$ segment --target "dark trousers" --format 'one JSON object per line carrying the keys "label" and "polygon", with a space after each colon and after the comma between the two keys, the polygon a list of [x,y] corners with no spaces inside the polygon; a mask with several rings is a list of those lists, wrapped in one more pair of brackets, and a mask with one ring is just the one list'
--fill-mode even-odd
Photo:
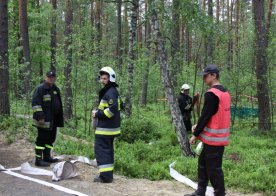
{"label": "dark trousers", "polygon": [[38,129],[38,133],[36,141],[36,145],[41,147],[45,147],[45,145],[48,145],[53,146],[53,142],[54,143],[56,139],[57,129],[56,127],[53,127],[52,130],[47,130],[39,128]]}
{"label": "dark trousers", "polygon": [[[95,135],[95,143],[94,147],[95,155],[97,161],[97,165],[101,168],[101,166],[112,164],[113,166],[114,162],[114,145],[113,147],[114,138],[112,137],[107,137]],[[106,181],[113,180],[113,168],[111,171],[107,171],[101,172],[100,170],[100,178],[101,178]]]}
{"label": "dark trousers", "polygon": [[192,124],[191,125],[191,120],[186,120],[182,119],[184,120],[184,124],[187,132],[191,132]]}
{"label": "dark trousers", "polygon": [[223,175],[222,166],[222,161],[224,150],[224,146],[212,146],[205,144],[204,144],[203,148],[198,160],[198,186],[197,193],[204,196],[209,179],[214,189],[214,195],[217,196],[225,196],[224,173]]}

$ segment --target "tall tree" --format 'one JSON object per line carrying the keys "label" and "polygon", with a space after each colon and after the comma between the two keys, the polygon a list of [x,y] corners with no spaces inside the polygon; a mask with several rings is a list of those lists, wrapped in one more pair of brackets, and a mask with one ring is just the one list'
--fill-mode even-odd
{"label": "tall tree", "polygon": [[124,54],[127,54],[128,52],[128,44],[129,46],[128,39],[129,32],[128,21],[128,2],[126,2],[128,1],[124,2],[124,20],[123,18],[124,22]]}
{"label": "tall tree", "polygon": [[227,0],[227,24],[228,40],[228,46],[227,57],[228,57],[227,61],[228,69],[229,69],[233,67],[233,40],[232,31],[233,27],[232,23],[233,13],[233,7],[234,5],[233,0]]}
{"label": "tall tree", "polygon": [[173,87],[176,88],[177,86],[177,80],[179,73],[179,67],[181,63],[179,59],[180,47],[180,16],[179,12],[180,0],[173,0],[172,11],[172,25],[173,23],[172,32],[172,47],[171,51],[172,61],[172,73],[171,73],[174,77],[172,78],[173,82]]}
{"label": "tall tree", "polygon": [[72,4],[71,0],[65,0],[65,29],[64,33],[65,39],[64,51],[66,59],[66,65],[64,71],[65,80],[64,89],[64,115],[65,119],[70,119],[72,116],[72,86],[71,88],[72,78],[71,74],[72,70],[72,45],[73,19],[73,13]]}
{"label": "tall tree", "polygon": [[118,65],[117,65],[119,69],[119,74],[122,75],[122,68],[123,60],[122,56],[123,52],[122,47],[122,27],[121,22],[122,24],[121,14],[122,0],[117,0],[117,44],[116,51],[117,61]]}
{"label": "tall tree", "polygon": [[[43,66],[42,57],[43,56],[39,55],[39,75],[41,79],[44,77],[43,72]],[[41,7],[40,3],[40,0],[36,0],[35,5],[37,12],[38,13],[40,13],[40,8],[41,10],[40,5]],[[38,42],[41,46],[42,41],[42,37],[40,33],[38,36]],[[41,29],[39,25],[38,28],[38,32],[41,32]]]}
{"label": "tall tree", "polygon": [[132,112],[132,102],[133,96],[132,98],[133,80],[133,75],[134,65],[137,55],[136,57],[137,43],[136,39],[137,35],[136,31],[137,29],[137,12],[139,5],[139,0],[132,0],[131,15],[131,20],[129,38],[129,50],[128,54],[129,58],[128,67],[128,81],[126,101],[125,106],[126,116],[130,117],[130,116]]}
{"label": "tall tree", "polygon": [[165,45],[165,41],[161,34],[159,24],[157,13],[155,5],[153,5],[152,0],[151,0],[150,4],[150,8],[152,15],[152,32],[153,38],[157,48],[157,53],[160,66],[162,80],[168,102],[174,125],[175,125],[178,139],[181,149],[183,154],[189,156],[194,156],[194,154],[189,143],[188,137],[181,114],[176,97],[174,96],[170,75],[168,69],[167,52],[166,54]]}
{"label": "tall tree", "polygon": [[0,3],[0,115],[8,115],[10,114],[9,95],[9,68],[8,37],[8,0],[1,0]]}
{"label": "tall tree", "polygon": [[[151,30],[149,18],[146,20],[145,35],[145,41],[147,49],[146,50],[146,54],[147,62],[145,66],[146,66],[144,71],[144,75],[142,85],[141,101],[140,101],[143,106],[147,104],[148,85],[149,70],[151,61],[151,55],[150,57],[151,51]],[[146,1],[145,8],[146,12],[149,13],[148,9],[148,4]]]}
{"label": "tall tree", "polygon": [[31,76],[32,70],[30,53],[29,38],[28,26],[27,7],[27,0],[19,0],[19,18],[20,34],[21,44],[23,48],[23,57],[24,55],[23,61],[25,65],[21,73],[23,78],[24,88],[23,86],[23,91],[22,93],[27,95],[31,90]]}
{"label": "tall tree", "polygon": [[258,124],[258,128],[261,130],[271,130],[270,116],[270,112],[269,95],[268,85],[267,72],[268,67],[267,60],[267,55],[268,39],[265,19],[264,2],[263,0],[252,0],[253,4],[253,10],[256,36],[255,41],[255,59],[256,69],[257,87],[258,109],[259,109],[258,116],[259,123]]}
{"label": "tall tree", "polygon": [[[213,31],[211,31],[208,36],[207,49],[207,60],[208,58],[207,62],[209,63],[212,63],[213,61],[213,52],[214,48],[213,37]],[[213,0],[208,0],[208,15],[211,21],[212,24],[213,22]]]}
{"label": "tall tree", "polygon": [[56,28],[57,18],[57,0],[51,0],[51,2],[53,10],[52,18],[51,23],[52,23],[51,30],[51,41],[50,45],[51,49],[51,59],[50,66],[51,70],[55,71],[56,69],[56,56],[57,40],[57,32]]}
{"label": "tall tree", "polygon": [[96,34],[95,38],[96,40],[96,54],[98,58],[98,67],[101,67],[101,63],[102,49],[101,43],[102,41],[102,24],[101,26],[102,18],[102,0],[96,0],[96,13],[95,18]]}

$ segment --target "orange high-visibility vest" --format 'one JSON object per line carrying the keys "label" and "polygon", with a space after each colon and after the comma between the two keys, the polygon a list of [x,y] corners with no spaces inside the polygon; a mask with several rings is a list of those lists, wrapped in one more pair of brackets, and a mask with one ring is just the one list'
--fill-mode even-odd
{"label": "orange high-visibility vest", "polygon": [[198,139],[202,141],[203,143],[214,146],[225,146],[229,144],[230,126],[230,112],[231,98],[229,93],[227,92],[223,92],[215,88],[212,88],[207,91],[214,93],[219,99],[218,111],[211,118],[201,133],[198,137]]}

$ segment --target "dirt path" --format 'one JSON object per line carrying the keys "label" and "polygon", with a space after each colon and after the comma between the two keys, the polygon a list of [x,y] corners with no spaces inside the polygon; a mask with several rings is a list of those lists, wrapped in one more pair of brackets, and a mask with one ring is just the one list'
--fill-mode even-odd
{"label": "dirt path", "polygon": [[[107,195],[114,196],[123,196],[121,195],[130,196],[151,196],[155,195],[162,196],[181,196],[185,193],[190,193],[194,191],[185,185],[174,180],[152,181],[144,179],[131,179],[121,176],[115,175],[113,184],[107,184],[93,183],[92,180],[97,174],[97,169],[82,163],[76,163],[79,170],[80,175],[72,179],[60,181],[61,182],[54,182],[55,184],[78,191],[85,194],[95,196]],[[0,195],[40,195],[51,196],[68,195],[62,192],[25,180],[16,178],[0,172]],[[33,149],[33,145],[29,143],[24,139],[20,139],[11,144],[6,144],[3,135],[0,131],[0,164],[7,168],[18,167],[22,163],[27,161],[32,164],[34,155]],[[44,180],[51,183],[52,182],[50,177],[34,176],[29,175],[30,177]],[[244,194],[228,191],[228,195],[233,196],[240,196]],[[246,194],[252,196],[261,196],[262,194],[257,193],[255,194]],[[48,169],[49,171],[53,167],[53,163]]]}

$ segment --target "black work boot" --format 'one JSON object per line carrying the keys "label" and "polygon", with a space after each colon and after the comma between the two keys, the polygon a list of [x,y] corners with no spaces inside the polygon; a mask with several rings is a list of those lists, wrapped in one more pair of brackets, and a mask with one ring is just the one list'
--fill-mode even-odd
{"label": "black work boot", "polygon": [[104,180],[99,176],[97,177],[95,177],[93,181],[94,182],[107,183],[112,183],[113,180]]}
{"label": "black work boot", "polygon": [[54,163],[60,161],[56,158],[52,158],[50,154],[51,150],[51,148],[46,147],[49,145],[47,145],[43,151],[43,160],[46,162],[50,163]]}
{"label": "black work boot", "polygon": [[50,166],[50,164],[42,160],[42,149],[35,149],[36,155],[35,165],[37,166],[46,167]]}

